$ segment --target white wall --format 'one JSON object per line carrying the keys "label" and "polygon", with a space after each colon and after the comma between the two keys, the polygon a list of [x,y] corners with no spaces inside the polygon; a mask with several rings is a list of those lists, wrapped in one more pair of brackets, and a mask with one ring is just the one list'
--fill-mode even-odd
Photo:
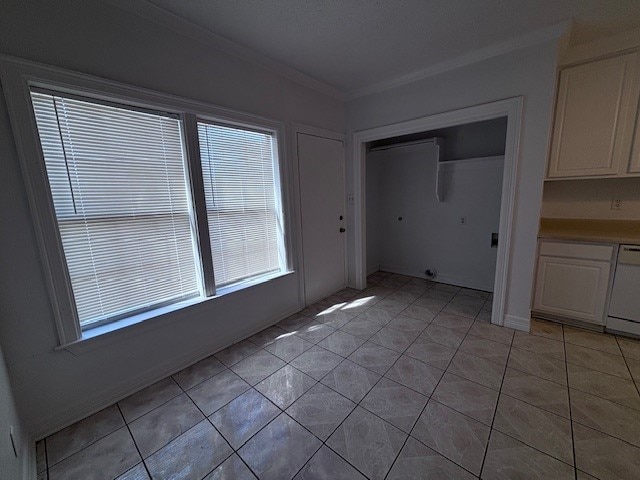
{"label": "white wall", "polygon": [[[626,178],[614,179],[605,179],[550,181],[545,183],[541,216],[548,218],[601,219],[614,220],[640,220],[640,178]],[[623,203],[622,210],[611,210],[612,199],[620,199]]]}
{"label": "white wall", "polygon": [[505,143],[507,124],[507,117],[500,118],[450,127],[442,130],[443,135],[436,131],[436,136],[445,136],[444,154],[443,159],[447,160],[460,159],[475,157],[504,155],[505,151]]}
{"label": "white wall", "polygon": [[[516,96],[524,96],[523,122],[520,143],[520,168],[517,181],[511,257],[505,313],[514,321],[529,322],[535,250],[550,126],[551,109],[553,99],[557,46],[554,41],[517,51],[395,88],[387,91],[353,100],[347,104],[348,133],[409,120],[428,115]],[[353,262],[355,248],[354,237],[349,236],[350,282],[354,281],[355,266]],[[351,161],[350,178],[349,185],[353,185],[353,166]]]}
{"label": "white wall", "polygon": [[[503,157],[444,163],[442,171],[445,189],[444,202],[438,202],[436,198],[436,152],[433,144],[422,144],[369,152],[366,159],[367,187],[367,272],[382,270],[422,277],[427,268],[437,271],[437,281],[493,292],[497,249],[490,246],[491,233],[499,231]],[[465,224],[460,223],[460,216],[465,218]]]}
{"label": "white wall", "polygon": [[[30,470],[28,462],[32,459],[29,458],[29,450],[33,448],[29,443],[29,437],[26,431],[22,427],[22,423],[18,415],[6,366],[2,351],[0,348],[0,479],[15,479],[26,478]],[[10,429],[13,425],[15,438],[17,443],[18,457],[14,456],[14,451],[10,439]]]}
{"label": "white wall", "polygon": [[[102,348],[76,356],[65,350],[56,351],[57,337],[22,177],[2,92],[0,103],[0,154],[3,170],[0,180],[0,222],[3,232],[0,239],[0,301],[2,308],[0,339],[14,388],[14,394],[27,428],[36,438],[50,433],[198,359],[257,331],[299,308],[299,277],[298,273],[210,302],[206,302],[154,320],[154,329],[149,333],[127,335]],[[5,0],[0,17],[0,52],[7,54],[264,116],[286,123],[290,148],[290,123],[296,121],[339,132],[344,131],[344,108],[341,102],[148,21],[97,0],[72,0],[60,2],[43,2],[35,0]]]}

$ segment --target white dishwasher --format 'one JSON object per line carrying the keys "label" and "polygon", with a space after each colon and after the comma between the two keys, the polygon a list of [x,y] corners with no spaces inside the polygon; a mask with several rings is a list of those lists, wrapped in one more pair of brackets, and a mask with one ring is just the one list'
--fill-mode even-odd
{"label": "white dishwasher", "polygon": [[640,245],[621,245],[619,249],[607,320],[607,330],[640,336]]}

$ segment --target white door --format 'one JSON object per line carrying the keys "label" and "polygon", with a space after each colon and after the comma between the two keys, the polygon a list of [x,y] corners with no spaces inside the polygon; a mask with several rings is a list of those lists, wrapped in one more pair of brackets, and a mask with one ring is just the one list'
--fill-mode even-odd
{"label": "white door", "polygon": [[345,263],[345,225],[344,146],[342,141],[298,132],[297,136],[301,205],[303,252],[305,300],[308,305],[346,286]]}

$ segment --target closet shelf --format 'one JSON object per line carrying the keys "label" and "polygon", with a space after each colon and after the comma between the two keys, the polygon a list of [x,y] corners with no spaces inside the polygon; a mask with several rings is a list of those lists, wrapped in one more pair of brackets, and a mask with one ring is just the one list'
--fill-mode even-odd
{"label": "closet shelf", "polygon": [[439,202],[443,202],[445,197],[444,186],[444,178],[443,171],[446,166],[458,165],[463,164],[502,159],[505,157],[503,155],[495,156],[473,157],[460,159],[446,160],[442,160],[441,157],[443,150],[443,144],[438,141],[442,139],[437,138],[434,143],[438,149],[437,156],[436,185],[436,198]]}

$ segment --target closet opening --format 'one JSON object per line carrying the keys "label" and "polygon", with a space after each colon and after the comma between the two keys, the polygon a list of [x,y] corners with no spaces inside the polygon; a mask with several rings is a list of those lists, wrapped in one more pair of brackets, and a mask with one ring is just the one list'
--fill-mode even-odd
{"label": "closet opening", "polygon": [[493,324],[505,325],[504,315],[511,237],[521,103],[519,97],[360,132],[354,133],[354,234],[356,258],[353,284],[361,289],[366,283],[366,277],[378,271],[407,275],[477,291],[467,293],[490,300],[482,305],[476,305]]}
{"label": "closet opening", "polygon": [[499,235],[500,210],[507,123],[506,116],[493,119],[366,142],[366,228],[367,276],[379,271],[401,274],[476,290],[483,298],[493,292]]}

